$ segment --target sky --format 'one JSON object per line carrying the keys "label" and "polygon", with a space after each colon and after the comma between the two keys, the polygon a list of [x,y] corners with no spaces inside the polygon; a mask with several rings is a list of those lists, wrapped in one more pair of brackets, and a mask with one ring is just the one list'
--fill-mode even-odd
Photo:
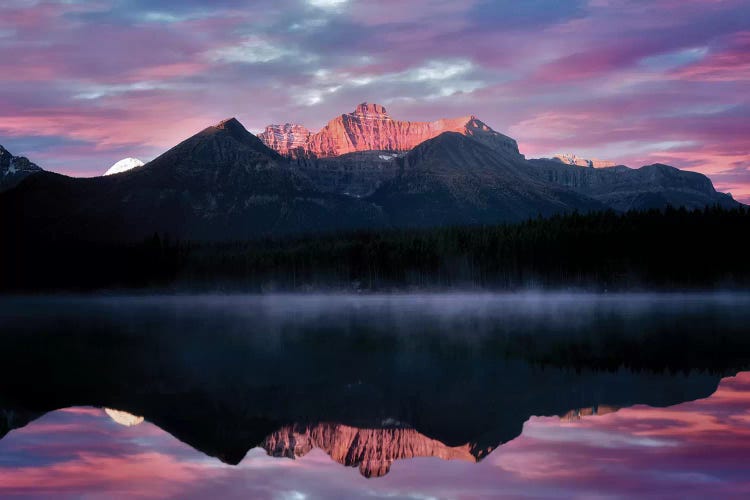
{"label": "sky", "polygon": [[214,0],[3,0],[0,4],[0,143],[14,154],[26,156],[44,168],[75,176],[99,175],[118,160],[129,155],[147,161],[196,132],[227,117],[236,116],[250,131],[259,132],[269,123],[298,122],[314,130],[363,101],[383,104],[396,119],[425,120],[474,114],[500,132],[515,138],[526,157],[541,157],[564,151],[636,166],[658,162],[707,173],[718,188],[750,203],[750,2],[743,0],[390,0]]}
{"label": "sky", "polygon": [[647,495],[653,498],[747,498],[750,493],[750,478],[747,451],[750,444],[750,372],[723,379],[715,393],[707,398],[662,409],[639,405],[612,413],[567,422],[555,417],[531,417],[519,437],[499,447],[479,463],[423,458],[395,461],[386,477],[366,480],[356,468],[341,466],[317,448],[299,460],[269,457],[261,448],[252,449],[238,466],[226,465],[195,450],[148,422],[130,428],[114,423],[101,409],[86,407],[70,408],[50,413],[22,428],[12,431],[0,441],[0,496],[7,499],[37,497],[102,499],[117,498],[246,498],[292,500],[371,498],[426,500],[441,498],[472,499],[504,497],[585,498],[632,498]]}

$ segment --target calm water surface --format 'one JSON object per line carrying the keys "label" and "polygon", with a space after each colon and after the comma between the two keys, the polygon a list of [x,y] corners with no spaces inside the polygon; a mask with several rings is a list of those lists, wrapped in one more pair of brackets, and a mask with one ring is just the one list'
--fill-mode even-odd
{"label": "calm water surface", "polygon": [[0,497],[60,498],[460,498],[535,497],[748,497],[750,486],[750,295],[596,295],[574,294],[352,296],[48,297],[0,298]]}

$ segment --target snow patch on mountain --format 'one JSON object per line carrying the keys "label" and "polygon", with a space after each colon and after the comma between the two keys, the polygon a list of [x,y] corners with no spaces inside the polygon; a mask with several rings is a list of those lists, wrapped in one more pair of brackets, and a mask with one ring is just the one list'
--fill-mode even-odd
{"label": "snow patch on mountain", "polygon": [[117,162],[108,169],[103,175],[107,176],[120,173],[125,172],[144,165],[142,161],[136,158],[128,157]]}
{"label": "snow patch on mountain", "polygon": [[593,158],[593,159],[582,158],[572,153],[562,153],[560,154],[555,154],[552,159],[569,165],[593,168],[602,168],[615,166],[614,162],[603,160]]}
{"label": "snow patch on mountain", "polygon": [[140,424],[144,421],[144,417],[135,415],[124,411],[108,408],[104,408],[105,413],[115,422],[123,426],[128,427],[132,427]]}

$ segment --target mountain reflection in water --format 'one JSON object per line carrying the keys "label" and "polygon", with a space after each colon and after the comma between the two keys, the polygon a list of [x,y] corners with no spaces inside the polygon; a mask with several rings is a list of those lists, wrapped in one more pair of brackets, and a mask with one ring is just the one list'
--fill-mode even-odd
{"label": "mountain reflection in water", "polygon": [[204,456],[148,422],[127,428],[111,421],[99,408],[73,408],[51,412],[31,424],[8,434],[0,443],[0,498],[28,496],[66,498],[109,498],[135,495],[150,498],[357,498],[495,498],[499,496],[541,496],[548,497],[649,495],[661,498],[747,497],[750,490],[750,465],[746,462],[750,446],[750,372],[722,380],[716,393],[708,398],[661,409],[639,405],[602,416],[586,416],[573,422],[555,417],[531,417],[520,436],[476,464],[459,460],[447,462],[437,458],[400,461],[386,477],[368,481],[356,471],[344,469],[318,449],[295,461],[272,458],[261,448],[252,449],[238,466],[225,465]]}
{"label": "mountain reflection in water", "polygon": [[[506,295],[315,297],[30,298],[4,300],[0,305],[3,346],[0,364],[0,496],[118,494],[201,497],[215,491],[227,496],[271,497],[300,494],[310,497],[395,496],[491,496],[499,491],[547,496],[611,492],[624,495],[681,487],[684,494],[699,495],[708,484],[729,495],[747,491],[748,468],[741,465],[750,448],[750,375],[740,372],[750,361],[750,297],[741,295],[672,296]],[[380,478],[363,484],[344,469],[337,473],[323,453],[340,464],[359,468],[358,476]]]}

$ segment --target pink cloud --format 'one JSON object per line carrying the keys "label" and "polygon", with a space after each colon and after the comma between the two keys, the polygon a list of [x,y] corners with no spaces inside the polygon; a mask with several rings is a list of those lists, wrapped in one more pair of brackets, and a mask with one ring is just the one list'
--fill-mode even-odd
{"label": "pink cloud", "polygon": [[714,82],[745,82],[750,81],[750,31],[744,31],[731,36],[727,47],[716,50],[700,61],[681,68],[675,71],[674,76],[679,79]]}
{"label": "pink cloud", "polygon": [[[702,2],[600,0],[583,3],[577,14],[529,26],[490,2],[423,0],[397,10],[387,3],[346,3],[335,9],[317,9],[282,0],[248,9],[229,1],[205,13],[190,3],[161,9],[165,21],[149,21],[150,11],[136,4],[127,9],[104,0],[84,3],[42,2],[33,7],[0,6],[0,48],[6,83],[0,91],[0,143],[7,147],[21,142],[27,150],[15,151],[49,168],[71,174],[92,175],[124,155],[151,157],[219,119],[235,115],[252,131],[275,121],[298,120],[314,129],[363,100],[385,102],[400,118],[421,120],[475,113],[492,126],[515,137],[528,157],[566,150],[635,165],[659,161],[716,175],[716,185],[750,197],[750,183],[737,168],[749,154],[747,122],[727,109],[747,110],[750,104],[743,83],[748,80],[748,30],[740,21],[748,16],[747,4],[737,0]],[[282,55],[258,64],[220,62],[209,56],[217,50],[236,48],[249,36],[263,40]],[[443,82],[439,77],[396,81],[391,75],[413,71],[433,61],[459,61],[469,69],[459,78]],[[546,18],[561,4],[538,0],[538,17],[529,6],[528,19]],[[300,105],[301,95],[320,88],[337,90],[322,93],[322,100],[314,106]],[[55,139],[59,146],[34,151],[35,138]],[[316,21],[302,30],[294,12]],[[441,85],[458,93],[440,97]],[[683,62],[684,50],[696,52]],[[315,75],[320,71],[330,76],[324,81]]]}
{"label": "pink cloud", "polygon": [[76,460],[63,462],[41,467],[29,467],[5,468],[0,471],[0,491],[7,495],[22,494],[32,490],[41,495],[66,495],[84,490],[96,492],[103,497],[108,494],[152,497],[156,494],[167,496],[176,495],[188,488],[191,482],[199,478],[205,479],[211,476],[212,471],[197,464],[181,462],[173,457],[154,452],[147,452],[115,457],[82,453]]}

